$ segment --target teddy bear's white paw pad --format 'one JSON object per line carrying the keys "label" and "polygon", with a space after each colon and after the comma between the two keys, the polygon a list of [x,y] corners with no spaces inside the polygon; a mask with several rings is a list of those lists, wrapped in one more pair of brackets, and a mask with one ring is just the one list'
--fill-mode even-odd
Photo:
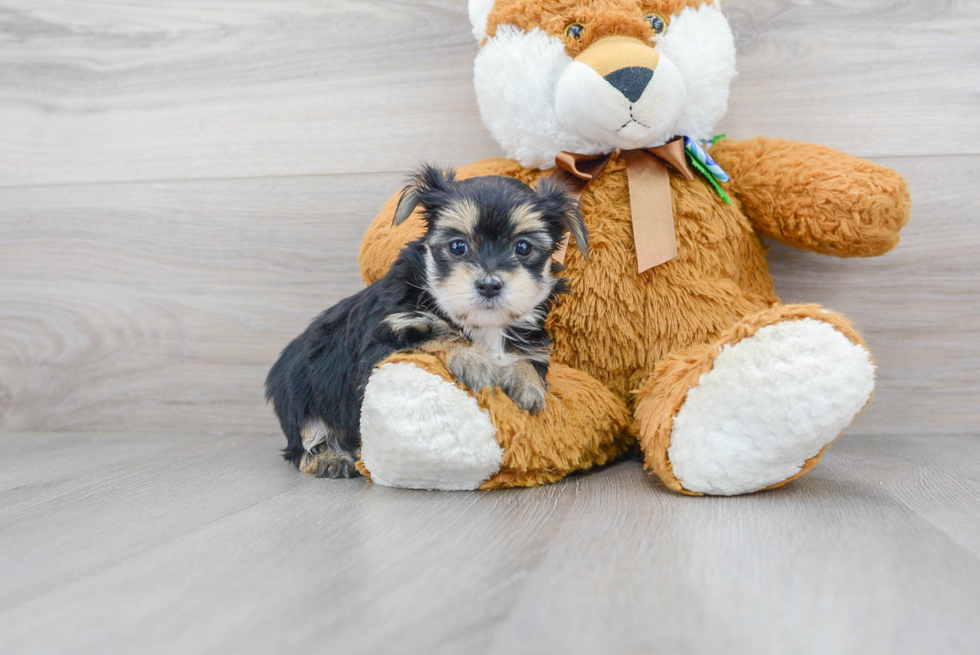
{"label": "teddy bear's white paw pad", "polygon": [[799,473],[803,465],[837,437],[867,403],[874,388],[874,366],[866,349],[851,342],[831,325],[811,318],[769,325],[736,344],[723,347],[711,370],[702,375],[697,386],[692,388],[674,420],[668,454],[674,474],[688,491],[716,495],[735,495],[760,490],[786,480]]}
{"label": "teddy bear's white paw pad", "polygon": [[362,460],[375,483],[387,486],[421,489],[462,490],[476,489],[500,469],[503,452],[496,440],[496,430],[486,412],[480,408],[474,399],[455,385],[410,363],[388,363],[373,373],[366,387],[361,416]]}

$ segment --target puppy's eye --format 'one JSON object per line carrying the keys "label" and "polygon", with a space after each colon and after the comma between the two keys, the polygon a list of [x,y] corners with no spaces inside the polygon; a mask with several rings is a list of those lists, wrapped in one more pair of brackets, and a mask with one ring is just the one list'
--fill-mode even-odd
{"label": "puppy's eye", "polygon": [[565,33],[566,37],[570,37],[579,40],[581,39],[585,29],[585,26],[580,23],[574,22],[565,27]]}
{"label": "puppy's eye", "polygon": [[460,257],[464,255],[468,252],[468,244],[464,241],[456,239],[450,243],[447,248],[450,254],[456,257]]}
{"label": "puppy's eye", "polygon": [[663,34],[666,30],[667,25],[663,18],[655,14],[649,14],[644,17],[644,21],[652,28],[657,35]]}
{"label": "puppy's eye", "polygon": [[514,246],[514,250],[515,254],[519,257],[526,257],[530,255],[533,250],[533,246],[529,242],[524,240],[519,240]]}

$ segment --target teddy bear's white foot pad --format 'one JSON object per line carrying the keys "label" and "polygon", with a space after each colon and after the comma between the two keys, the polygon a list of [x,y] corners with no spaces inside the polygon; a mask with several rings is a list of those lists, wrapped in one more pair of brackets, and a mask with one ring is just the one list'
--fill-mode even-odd
{"label": "teddy bear's white foot pad", "polygon": [[711,370],[702,375],[697,386],[692,388],[675,418],[668,453],[673,472],[686,490],[713,495],[735,495],[761,490],[797,475],[805,463],[836,438],[868,402],[874,387],[874,366],[867,350],[851,341],[829,324],[811,318],[768,325],[742,341],[723,347]]}
{"label": "teddy bear's white foot pad", "polygon": [[482,410],[473,398],[453,384],[410,363],[388,363],[373,373],[366,387],[361,416],[362,460],[375,483],[387,486],[420,489],[475,490],[500,469],[503,452],[496,440],[496,431],[486,411]]}

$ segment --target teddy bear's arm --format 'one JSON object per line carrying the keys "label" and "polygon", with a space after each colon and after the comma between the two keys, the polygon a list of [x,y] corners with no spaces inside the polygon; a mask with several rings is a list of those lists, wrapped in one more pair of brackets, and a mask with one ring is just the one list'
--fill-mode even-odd
{"label": "teddy bear's arm", "polygon": [[[362,242],[358,259],[360,264],[362,277],[366,284],[370,284],[384,276],[404,246],[424,233],[424,227],[417,213],[397,227],[391,224],[401,194],[400,190],[387,201],[369,227]],[[532,171],[511,160],[491,157],[457,169],[459,180],[484,175],[500,175],[517,178],[529,183],[534,176]]]}
{"label": "teddy bear's arm", "polygon": [[711,154],[731,177],[730,189],[741,203],[746,214],[761,234],[800,248],[842,257],[882,255],[895,247],[899,240],[899,230],[909,221],[910,199],[907,184],[899,174],[891,169],[821,146],[761,137],[744,141],[722,140],[711,149]]}

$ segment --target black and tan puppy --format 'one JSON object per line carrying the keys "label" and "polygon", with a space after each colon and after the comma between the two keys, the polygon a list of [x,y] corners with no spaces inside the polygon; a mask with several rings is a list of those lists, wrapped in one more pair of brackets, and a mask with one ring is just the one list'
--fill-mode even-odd
{"label": "black and tan puppy", "polygon": [[385,277],[326,311],[286,348],[268,375],[266,387],[288,442],[283,456],[304,471],[322,477],[352,477],[360,443],[359,422],[364,390],[373,368],[392,353],[402,350],[429,350],[443,354],[449,369],[459,382],[474,390],[497,385],[523,409],[536,413],[544,408],[550,340],[543,323],[557,295],[566,290],[564,280],[554,277],[560,267],[551,260],[568,229],[583,253],[587,253],[587,235],[576,204],[563,187],[549,178],[534,190],[517,180],[503,177],[480,177],[458,182],[454,175],[429,166],[422,168],[403,193],[393,221],[404,222],[420,204],[427,227],[426,235],[405,247]]}

